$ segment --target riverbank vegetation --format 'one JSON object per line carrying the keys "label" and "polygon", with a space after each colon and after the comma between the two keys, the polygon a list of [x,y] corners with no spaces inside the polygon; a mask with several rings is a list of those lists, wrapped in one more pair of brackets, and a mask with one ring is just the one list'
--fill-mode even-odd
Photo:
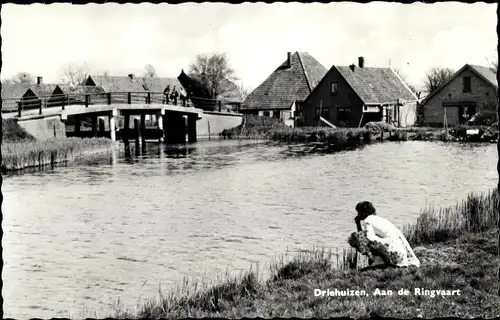
{"label": "riverbank vegetation", "polygon": [[47,165],[53,165],[72,161],[81,158],[91,158],[103,155],[112,151],[114,146],[110,139],[100,138],[58,138],[43,140],[37,140],[18,125],[16,121],[11,119],[2,119],[2,124],[3,138],[1,147],[2,155],[2,164],[1,168],[2,172],[13,171],[17,171],[29,168],[43,167]]}
{"label": "riverbank vegetation", "polygon": [[[205,284],[185,280],[180,287],[165,294],[161,292],[158,299],[149,301],[139,307],[133,312],[124,310],[118,305],[112,316],[118,318],[158,318],[213,317],[235,318],[248,317],[333,317],[346,316],[358,318],[373,316],[406,318],[413,317],[422,317],[426,318],[452,316],[463,318],[468,317],[498,317],[500,313],[500,302],[497,295],[497,281],[496,276],[498,263],[496,226],[498,222],[498,189],[486,194],[470,195],[461,203],[449,208],[442,209],[426,208],[416,222],[403,229],[421,262],[421,268],[408,268],[364,271],[357,270],[362,265],[351,251],[339,254],[329,251],[314,249],[295,256],[291,259],[278,259],[272,263],[268,277],[263,277],[259,270],[251,270],[236,277],[227,276],[222,282]],[[314,289],[361,290],[367,292],[369,296],[350,296],[322,297],[314,295]],[[460,290],[460,295],[437,297],[415,294],[414,288],[429,290]],[[392,290],[392,295],[374,295],[375,289]],[[397,295],[400,288],[410,290],[410,295]]]}
{"label": "riverbank vegetation", "polygon": [[[490,126],[480,125],[469,126],[465,125],[449,129],[447,133],[443,128],[421,127],[398,128],[383,122],[371,122],[360,128],[302,127],[292,128],[287,126],[279,119],[249,115],[245,115],[243,123],[239,126],[222,132],[221,136],[226,139],[266,139],[279,142],[290,143],[311,143],[322,144],[322,150],[340,150],[374,141],[465,141],[493,141],[498,138],[498,123]],[[467,129],[478,129],[479,133],[475,136],[467,136]]]}

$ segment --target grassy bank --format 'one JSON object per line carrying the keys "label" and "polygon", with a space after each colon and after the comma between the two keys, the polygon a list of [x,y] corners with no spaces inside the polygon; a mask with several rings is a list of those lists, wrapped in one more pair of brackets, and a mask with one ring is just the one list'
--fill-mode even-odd
{"label": "grassy bank", "polygon": [[383,123],[368,123],[362,128],[338,128],[334,129],[329,127],[305,127],[291,128],[285,125],[281,120],[250,115],[245,115],[243,124],[237,127],[222,132],[221,137],[228,139],[265,139],[273,141],[288,143],[322,143],[325,149],[341,150],[346,149],[352,146],[357,146],[375,141],[461,141],[465,139],[467,129],[479,129],[482,135],[485,133],[482,139],[486,141],[493,140],[498,138],[498,125],[493,127],[479,126],[462,126],[450,129],[447,135],[442,128],[420,127],[399,128]]}
{"label": "grassy bank", "polygon": [[[493,317],[500,315],[500,301],[497,294],[497,267],[500,260],[497,254],[496,232],[499,195],[496,190],[487,194],[470,196],[461,203],[453,207],[438,210],[431,207],[425,209],[416,223],[405,227],[404,231],[422,264],[420,268],[377,270],[359,272],[353,262],[353,255],[348,253],[338,254],[317,249],[295,256],[289,261],[280,258],[271,265],[270,276],[265,278],[256,270],[210,284],[185,281],[180,287],[143,304],[134,312],[122,310],[118,305],[111,316],[121,318],[148,318],[223,317],[230,318],[253,317],[331,317],[348,316],[357,318],[370,316],[397,317],[443,317],[447,316],[466,317],[480,316]],[[314,289],[365,290],[370,296],[336,297],[314,297]],[[415,295],[414,287],[429,290],[461,290],[461,295],[439,297]],[[392,290],[394,295],[381,296],[373,294],[375,289]],[[410,295],[398,295],[397,291],[402,288],[410,290]]]}
{"label": "grassy bank", "polygon": [[23,170],[28,168],[43,167],[43,166],[72,161],[79,158],[90,158],[98,156],[111,151],[116,146],[109,139],[101,138],[90,138],[86,139],[76,138],[58,138],[46,140],[37,140],[30,135],[13,120],[9,119],[7,120],[3,119],[2,123],[3,139],[1,147],[2,153],[2,164],[1,168],[2,172]]}

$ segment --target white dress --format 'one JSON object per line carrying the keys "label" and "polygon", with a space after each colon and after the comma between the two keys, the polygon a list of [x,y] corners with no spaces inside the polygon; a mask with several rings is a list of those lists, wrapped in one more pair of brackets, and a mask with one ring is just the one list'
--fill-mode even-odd
{"label": "white dress", "polygon": [[381,255],[385,256],[391,264],[401,267],[406,267],[411,265],[419,267],[420,263],[413,250],[400,230],[394,226],[391,222],[386,219],[376,215],[371,215],[361,221],[361,226],[362,230],[358,234],[359,247],[360,252],[374,258],[371,252],[373,249]]}

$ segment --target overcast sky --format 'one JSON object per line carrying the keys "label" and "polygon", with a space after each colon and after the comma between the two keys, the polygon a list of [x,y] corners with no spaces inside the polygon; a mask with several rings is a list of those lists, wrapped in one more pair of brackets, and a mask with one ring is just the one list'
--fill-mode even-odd
{"label": "overcast sky", "polygon": [[421,87],[426,70],[435,66],[458,69],[466,63],[487,65],[487,59],[495,57],[497,44],[496,23],[496,4],[474,3],[402,4],[373,2],[369,4],[346,3],[316,4],[283,3],[265,4],[246,3],[238,5],[224,4],[197,4],[189,3],[177,5],[161,4],[95,4],[81,5],[61,4],[3,5],[1,13],[2,57],[2,79],[8,79],[18,72],[28,72],[36,76],[43,76],[46,83],[59,81],[62,69],[69,64],[88,63],[92,72],[100,73],[107,71],[112,75],[142,74],[146,64],[152,64],[160,76],[176,77],[183,67],[185,71],[198,53],[226,52],[233,67],[245,86],[253,89],[286,59],[286,52],[307,51],[328,69],[333,65],[347,65],[357,62],[357,56],[364,56],[366,66],[388,67],[390,60],[392,67],[400,69],[411,84]]}

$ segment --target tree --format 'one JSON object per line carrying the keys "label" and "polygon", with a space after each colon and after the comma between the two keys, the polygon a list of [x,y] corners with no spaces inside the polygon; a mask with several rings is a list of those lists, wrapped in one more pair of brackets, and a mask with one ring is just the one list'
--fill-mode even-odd
{"label": "tree", "polygon": [[88,77],[90,73],[89,68],[87,63],[84,63],[80,65],[75,65],[71,64],[66,66],[63,70],[61,77],[61,81],[65,84],[72,86],[76,86],[81,85],[85,82]]}
{"label": "tree", "polygon": [[18,72],[12,79],[12,81],[15,83],[28,84],[34,84],[35,82],[35,77],[31,74],[27,72]]}
{"label": "tree", "polygon": [[440,87],[442,85],[448,80],[452,77],[455,72],[455,71],[449,68],[432,68],[427,72],[425,81],[425,85],[428,92],[428,94],[430,94]]}
{"label": "tree", "polygon": [[157,77],[157,74],[155,69],[153,65],[149,64],[148,63],[145,67],[145,72],[144,77],[147,78],[152,78]]}
{"label": "tree", "polygon": [[496,74],[498,70],[498,51],[497,49],[497,54],[495,55],[490,59],[486,58],[487,61],[491,69],[492,68]]}
{"label": "tree", "polygon": [[200,82],[202,86],[208,90],[212,99],[216,99],[217,97],[226,93],[231,90],[231,86],[232,82],[237,80],[234,70],[229,65],[228,59],[225,53],[214,53],[210,55],[197,55],[196,62],[189,66],[189,76],[192,77]]}

